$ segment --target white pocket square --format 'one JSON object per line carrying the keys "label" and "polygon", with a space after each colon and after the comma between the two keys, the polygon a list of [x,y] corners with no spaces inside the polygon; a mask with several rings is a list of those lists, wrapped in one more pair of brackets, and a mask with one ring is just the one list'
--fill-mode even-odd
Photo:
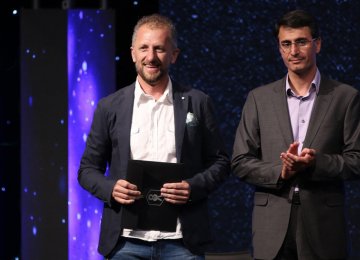
{"label": "white pocket square", "polygon": [[186,124],[189,126],[196,126],[198,125],[198,121],[196,117],[193,113],[189,112],[188,111],[186,118]]}

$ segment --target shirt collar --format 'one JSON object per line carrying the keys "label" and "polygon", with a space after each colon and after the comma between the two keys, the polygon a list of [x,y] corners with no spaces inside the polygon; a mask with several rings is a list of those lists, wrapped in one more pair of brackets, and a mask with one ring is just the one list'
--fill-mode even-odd
{"label": "shirt collar", "polygon": [[[319,93],[319,89],[321,78],[321,76],[319,70],[317,69],[315,76],[311,83],[312,87],[311,88],[315,89],[317,95]],[[289,76],[287,73],[286,82],[286,94],[293,93],[293,92],[290,86],[289,81]],[[311,91],[310,89],[309,92]],[[295,96],[294,93],[293,95]]]}
{"label": "shirt collar", "polygon": [[[140,85],[139,81],[136,79],[135,85],[134,98],[134,103],[137,104],[138,107],[142,101],[147,100],[153,99],[152,96],[149,95],[144,92]],[[159,99],[158,102],[167,102],[170,104],[174,103],[173,102],[173,98],[172,83],[170,76],[168,82],[168,83],[163,94]]]}

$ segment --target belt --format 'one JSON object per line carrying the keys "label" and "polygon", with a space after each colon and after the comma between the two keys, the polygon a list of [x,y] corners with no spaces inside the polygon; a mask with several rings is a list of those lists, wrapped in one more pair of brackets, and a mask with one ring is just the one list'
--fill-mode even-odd
{"label": "belt", "polygon": [[300,197],[300,191],[298,187],[297,186],[292,188],[289,194],[289,202],[295,205],[299,205],[301,204]]}

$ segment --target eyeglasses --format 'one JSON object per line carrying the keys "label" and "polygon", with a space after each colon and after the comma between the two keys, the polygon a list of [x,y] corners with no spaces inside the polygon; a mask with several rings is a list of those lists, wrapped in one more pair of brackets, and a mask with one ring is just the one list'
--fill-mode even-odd
{"label": "eyeglasses", "polygon": [[293,44],[298,48],[300,49],[304,49],[310,46],[310,42],[311,43],[319,38],[314,38],[310,40],[306,39],[299,39],[293,42],[287,41],[282,42],[280,43],[280,47],[285,53],[289,53]]}

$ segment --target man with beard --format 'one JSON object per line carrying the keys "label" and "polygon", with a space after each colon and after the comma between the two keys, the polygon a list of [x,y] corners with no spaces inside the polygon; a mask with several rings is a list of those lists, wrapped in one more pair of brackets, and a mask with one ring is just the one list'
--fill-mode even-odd
{"label": "man with beard", "polygon": [[[229,159],[222,142],[214,115],[214,109],[210,97],[200,91],[180,85],[169,77],[169,68],[176,60],[179,54],[176,31],[172,22],[166,17],[155,14],[141,18],[134,28],[131,50],[132,57],[137,73],[136,81],[131,85],[121,89],[111,95],[100,100],[95,111],[92,124],[78,173],[78,181],[82,187],[104,202],[104,206],[98,251],[108,259],[204,259],[204,253],[207,243],[211,243],[207,207],[207,196],[229,175]],[[180,207],[180,211],[174,231],[130,229],[123,224],[122,213],[123,208],[132,204],[144,196],[135,184],[126,180],[126,173],[129,159],[171,163],[182,163],[184,167],[184,177],[182,181],[165,183],[160,190],[161,196],[166,202]],[[108,165],[110,174],[104,176]],[[161,216],[165,222],[167,216]],[[167,172],[170,176],[173,172]]]}
{"label": "man with beard", "polygon": [[322,41],[315,19],[308,13],[302,10],[295,10],[284,15],[275,26],[275,34],[281,56],[288,72],[285,77],[268,85],[257,88],[250,92],[243,108],[242,115],[236,134],[232,160],[232,169],[241,179],[255,186],[253,217],[253,254],[255,259],[301,259],[305,260],[320,259],[346,259],[346,225],[344,215],[344,180],[358,179],[360,175],[360,93],[353,87],[330,79],[321,74],[316,65],[316,56],[320,52]]}

